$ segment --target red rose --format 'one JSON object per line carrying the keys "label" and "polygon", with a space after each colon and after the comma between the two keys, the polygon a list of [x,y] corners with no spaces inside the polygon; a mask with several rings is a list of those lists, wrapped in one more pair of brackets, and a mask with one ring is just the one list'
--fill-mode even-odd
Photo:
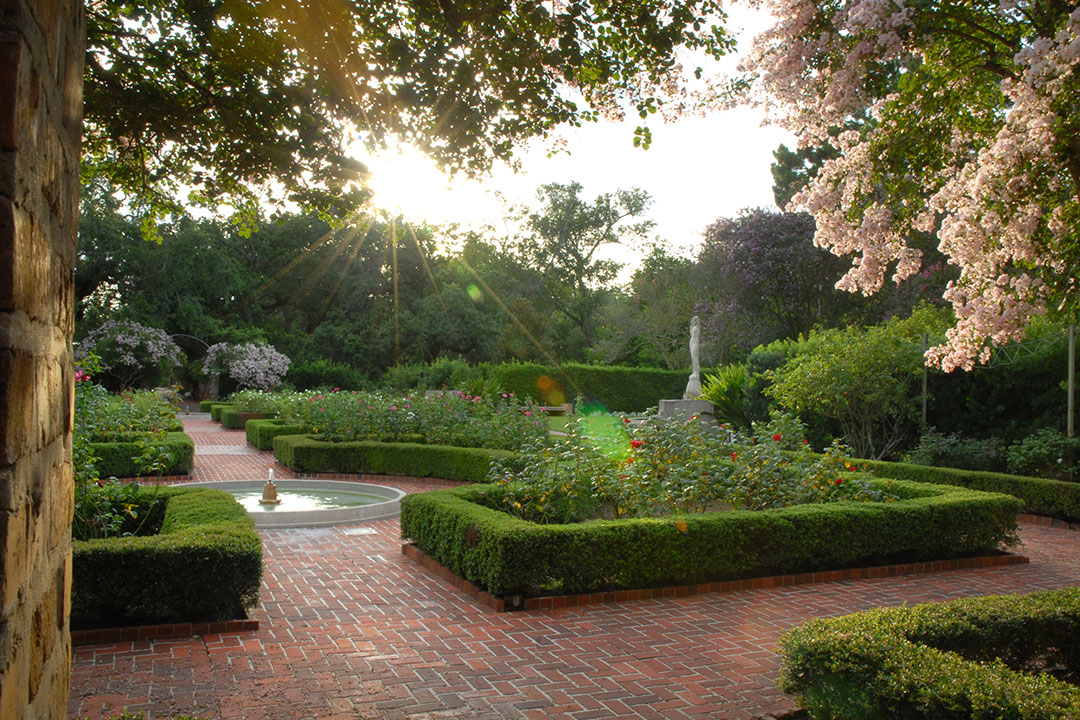
{"label": "red rose", "polygon": [[842,484],[843,480],[843,478],[837,478],[835,484],[838,486]]}
{"label": "red rose", "polygon": [[643,443],[643,441],[639,440],[632,440],[630,443],[631,447],[636,449],[640,447]]}
{"label": "red rose", "polygon": [[782,438],[783,437],[779,434],[774,434],[773,436],[773,440],[779,442]]}

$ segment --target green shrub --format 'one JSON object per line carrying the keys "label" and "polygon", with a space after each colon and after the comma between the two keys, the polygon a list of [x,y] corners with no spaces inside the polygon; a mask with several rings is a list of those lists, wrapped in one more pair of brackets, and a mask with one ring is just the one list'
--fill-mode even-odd
{"label": "green shrub", "polygon": [[95,457],[95,466],[100,477],[134,477],[151,474],[140,460],[148,442],[152,442],[171,455],[172,460],[162,468],[162,475],[186,474],[194,468],[194,441],[183,432],[170,432],[164,434],[161,441],[142,439],[90,443]]}
{"label": "green shrub", "polygon": [[73,542],[73,573],[71,607],[71,626],[78,629],[173,622],[198,622],[240,618],[257,603],[262,567],[262,545],[249,515],[230,494],[210,488],[157,487],[138,490],[139,511],[161,516],[158,534]]}
{"label": "green shrub", "polygon": [[1056,518],[1072,522],[1080,521],[1080,483],[986,472],[876,461],[859,461],[860,466],[865,464],[872,473],[878,476],[927,483],[953,485],[984,491],[1008,494],[1020,499],[1023,503],[1025,512]]}
{"label": "green shrub", "polygon": [[223,408],[219,414],[222,427],[229,429],[245,429],[245,425],[248,420],[255,419],[261,419],[269,417],[273,417],[273,413],[267,413],[255,411],[246,411],[234,406],[230,408]]}
{"label": "green shrub", "polygon": [[994,596],[962,599],[946,603],[874,610],[828,620],[814,620],[787,633],[779,641],[784,659],[780,685],[816,718],[838,720],[903,718],[952,719],[1013,718],[1017,720],[1065,720],[1080,717],[1080,610],[1080,589],[1070,588],[1021,596]]}
{"label": "green shrub", "polygon": [[509,451],[404,443],[385,443],[365,441],[330,443],[320,441],[306,435],[277,435],[272,442],[274,453],[278,460],[296,472],[307,472],[393,474],[480,483],[486,482],[490,465],[494,458],[509,459],[516,456]]}
{"label": "green shrub", "polygon": [[713,403],[717,422],[742,430],[749,429],[752,421],[752,401],[757,389],[758,381],[751,373],[747,364],[733,364],[717,368],[715,374],[705,374],[701,398]]}
{"label": "green shrub", "polygon": [[369,380],[364,372],[348,365],[332,362],[322,358],[310,361],[291,364],[284,380],[299,390],[308,390],[319,389],[328,390],[336,387],[350,390],[366,388],[370,385]]}
{"label": "green shrub", "polygon": [[491,367],[490,377],[500,388],[522,398],[529,398],[543,405],[557,405],[573,401],[580,394],[588,404],[600,406],[606,410],[620,412],[639,412],[658,405],[660,399],[673,399],[682,398],[690,372],[614,366],[603,366],[567,363],[558,368],[528,363],[507,363]]}
{"label": "green shrub", "polygon": [[1068,438],[1062,433],[1052,428],[1044,428],[1010,447],[1007,454],[1009,472],[1017,474],[1048,478],[1065,479],[1072,479],[1076,461],[1080,456],[1080,438]]}
{"label": "green shrub", "polygon": [[904,458],[905,462],[922,465],[988,471],[996,471],[1002,469],[1003,442],[997,438],[981,439],[967,438],[954,434],[944,435],[931,428],[921,436],[918,443]]}
{"label": "green shrub", "polygon": [[214,402],[210,407],[211,419],[217,422],[221,422],[221,414],[225,409],[229,409],[234,407],[232,403],[224,402]]}
{"label": "green shrub", "polygon": [[247,442],[259,449],[268,451],[273,449],[273,438],[279,435],[293,435],[304,434],[303,426],[295,424],[287,424],[276,418],[267,418],[265,419],[249,419],[245,424]]}
{"label": "green shrub", "polygon": [[401,535],[454,572],[498,596],[578,593],[699,583],[900,562],[914,562],[991,553],[1015,540],[1015,523],[1020,504],[1015,498],[949,487],[897,482],[888,488],[903,499],[892,503],[835,503],[804,505],[761,511],[735,511],[609,521],[601,520],[563,525],[530,523],[495,509],[502,505],[503,488],[477,485],[410,495],[401,501]]}
{"label": "green shrub", "polygon": [[221,401],[217,399],[207,398],[199,401],[199,412],[211,412],[211,409],[214,404],[219,404]]}

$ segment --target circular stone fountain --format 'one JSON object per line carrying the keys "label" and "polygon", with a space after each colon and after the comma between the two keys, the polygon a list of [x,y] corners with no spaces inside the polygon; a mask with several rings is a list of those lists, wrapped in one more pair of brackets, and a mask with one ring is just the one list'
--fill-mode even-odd
{"label": "circular stone fountain", "polygon": [[275,479],[278,503],[262,504],[265,481],[231,481],[204,483],[184,483],[186,487],[198,486],[219,489],[233,494],[254,519],[257,529],[321,527],[377,520],[395,517],[400,513],[400,499],[407,493],[391,487],[346,481]]}

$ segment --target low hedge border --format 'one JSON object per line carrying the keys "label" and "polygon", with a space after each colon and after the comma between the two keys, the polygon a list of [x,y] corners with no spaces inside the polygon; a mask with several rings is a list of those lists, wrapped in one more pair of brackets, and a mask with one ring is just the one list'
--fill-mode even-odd
{"label": "low hedge border", "polygon": [[1080,673],[1080,587],[1015,596],[992,596],[863,612],[827,620],[815,620],[787,632],[779,642],[784,661],[780,685],[815,717],[839,720],[863,720],[867,718],[1014,718],[1019,720],[1080,718],[1080,687],[1038,672],[1046,668],[1058,670],[1074,680]]}
{"label": "low hedge border", "polygon": [[515,458],[516,454],[511,451],[408,443],[387,443],[364,441],[334,443],[317,440],[308,435],[278,435],[272,439],[273,452],[279,461],[297,473],[325,473],[388,474],[436,478],[473,483],[486,483],[492,458]]}
{"label": "low hedge border", "polygon": [[989,472],[878,461],[859,461],[860,465],[865,463],[870,471],[877,476],[918,482],[959,486],[982,491],[1002,493],[1014,496],[1023,501],[1025,512],[1072,522],[1080,521],[1080,482],[1071,482],[1052,479],[1029,477]]}
{"label": "low hedge border", "polygon": [[303,426],[296,424],[287,424],[277,418],[268,418],[264,419],[249,419],[245,424],[246,441],[260,450],[269,451],[273,449],[273,438],[279,435],[298,435],[304,432]]}
{"label": "low hedge border", "polygon": [[[99,477],[138,477],[141,470],[135,459],[142,453],[136,442],[101,442],[91,444],[97,458],[96,466]],[[194,467],[194,442],[191,437],[182,432],[170,432],[165,435],[163,443],[173,455],[173,462],[162,471],[164,475],[188,474]]]}
{"label": "low hedge border", "polygon": [[990,554],[1015,537],[1016,517],[1022,503],[1013,497],[958,488],[895,481],[889,489],[904,498],[894,503],[832,503],[759,511],[736,511],[613,521],[598,520],[570,525],[541,525],[527,522],[497,510],[504,492],[495,486],[467,486],[406,496],[401,503],[401,535],[455,574],[495,595],[530,597],[684,585],[898,563],[910,563]]}
{"label": "low hedge border", "polygon": [[232,407],[224,408],[219,412],[220,422],[223,427],[227,429],[245,429],[245,425],[248,420],[274,417],[270,414],[254,411],[244,411],[234,406]]}
{"label": "low hedge border", "polygon": [[209,398],[206,398],[199,401],[199,412],[211,412],[212,405],[221,403],[221,400]]}
{"label": "low hedge border", "polygon": [[216,422],[221,422],[221,415],[224,410],[233,408],[236,406],[232,403],[220,402],[211,403],[210,407],[211,419]]}
{"label": "low hedge border", "polygon": [[211,488],[141,487],[138,492],[140,522],[158,530],[157,534],[73,542],[71,621],[73,629],[183,622],[206,622],[246,618],[246,611],[257,603],[262,571],[262,543],[247,512],[229,493]]}

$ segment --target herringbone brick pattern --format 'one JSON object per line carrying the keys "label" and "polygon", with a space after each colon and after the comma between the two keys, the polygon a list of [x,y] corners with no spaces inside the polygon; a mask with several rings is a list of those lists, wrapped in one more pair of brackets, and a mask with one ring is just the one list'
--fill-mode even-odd
{"label": "herringbone brick pattern", "polygon": [[[368,524],[373,534],[345,534],[345,528],[264,531],[266,566],[256,633],[86,646],[76,648],[69,716],[97,718],[120,708],[145,709],[151,717],[181,713],[246,719],[373,718],[432,720],[439,718],[562,718],[749,719],[795,707],[774,687],[778,671],[775,642],[784,630],[815,616],[831,616],[869,608],[994,593],[1015,593],[1080,584],[1080,532],[1025,524],[1021,533],[1031,564],[593,606],[542,612],[495,614],[477,605],[400,554],[399,523],[389,520]],[[250,456],[198,455],[195,475],[201,479],[262,479],[274,462],[265,454]],[[243,443],[242,432],[216,430],[209,421],[193,415],[186,422],[197,443]],[[387,482],[412,492],[432,489],[432,483]]]}

